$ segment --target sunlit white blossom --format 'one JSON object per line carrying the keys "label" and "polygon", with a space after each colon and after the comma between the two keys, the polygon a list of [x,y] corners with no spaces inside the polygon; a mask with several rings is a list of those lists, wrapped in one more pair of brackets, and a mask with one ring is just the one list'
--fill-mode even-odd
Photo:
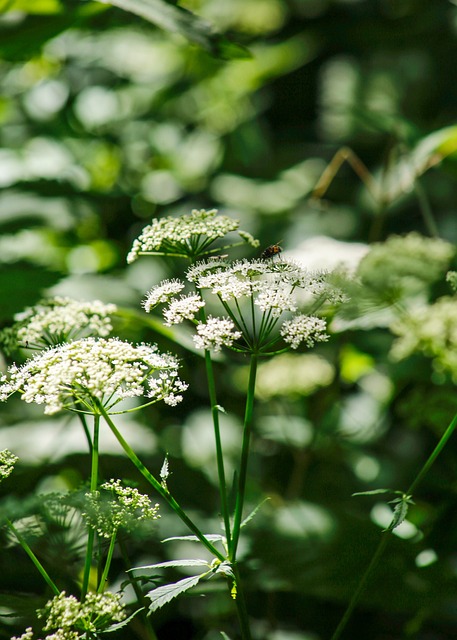
{"label": "sunlit white blossom", "polygon": [[19,345],[31,348],[44,348],[79,338],[90,336],[107,337],[112,330],[111,316],[116,312],[117,308],[114,304],[105,304],[100,301],[78,301],[65,297],[55,297],[43,301],[18,313],[14,317],[16,323],[0,332],[0,341],[8,352],[13,351]]}
{"label": "sunlit white blossom", "polygon": [[303,314],[299,314],[291,319],[284,322],[280,330],[281,335],[286,343],[295,349],[303,342],[310,348],[317,342],[322,342],[327,341],[329,337],[326,333],[326,324],[325,320],[312,316],[308,316]]}
{"label": "sunlit white blossom", "polygon": [[[224,215],[218,215],[217,210],[194,210],[189,214],[178,217],[166,217],[153,220],[151,224],[145,227],[139,237],[135,239],[126,261],[130,264],[141,255],[148,254],[156,254],[195,258],[212,252],[209,248],[216,240],[231,232],[238,230],[239,221]],[[249,233],[239,230],[238,234],[243,243],[247,243],[258,247],[258,243]]]}
{"label": "sunlit white blossom", "polygon": [[116,338],[108,339],[87,338],[52,348],[37,355],[18,368],[15,364],[10,367],[7,375],[0,378],[0,400],[6,400],[9,395],[17,391],[25,402],[45,405],[45,414],[53,414],[65,408],[85,409],[96,413],[101,402],[107,411],[122,399],[145,395],[153,401],[163,400],[167,403],[176,404],[185,386],[177,376],[178,362],[172,355],[159,353],[155,345],[134,345]]}
{"label": "sunlit white blossom", "polygon": [[190,295],[183,296],[178,299],[173,299],[163,311],[166,326],[170,326],[174,324],[178,324],[185,320],[190,320],[194,319],[196,314],[205,304],[200,295],[198,294],[188,294]]}
{"label": "sunlit white blossom", "polygon": [[222,346],[226,346],[230,347],[234,341],[242,337],[242,332],[235,329],[233,321],[228,318],[219,318],[208,316],[206,323],[199,323],[196,328],[196,334],[192,337],[197,348],[202,349],[214,350],[216,352],[221,350]]}
{"label": "sunlit white blossom", "polygon": [[147,312],[149,312],[158,305],[169,302],[173,297],[184,289],[185,285],[183,282],[177,279],[170,280],[164,280],[158,285],[154,287],[148,292],[147,296],[142,305]]}

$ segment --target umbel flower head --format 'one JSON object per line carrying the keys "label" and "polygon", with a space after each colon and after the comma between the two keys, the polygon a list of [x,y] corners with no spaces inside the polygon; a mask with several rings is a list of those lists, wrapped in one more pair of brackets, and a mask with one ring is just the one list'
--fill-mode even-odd
{"label": "umbel flower head", "polygon": [[13,392],[20,392],[24,401],[45,405],[45,414],[52,414],[64,409],[71,409],[99,414],[101,404],[107,412],[122,399],[144,396],[148,399],[147,404],[161,400],[173,407],[183,399],[181,394],[188,386],[178,378],[178,362],[172,355],[159,353],[156,346],[144,344],[134,345],[116,338],[106,339],[86,338],[54,347],[40,353],[20,367],[14,365],[9,368],[8,373],[0,378],[0,400],[6,400]]}
{"label": "umbel flower head", "polygon": [[75,339],[91,336],[107,337],[113,329],[110,316],[118,310],[114,304],[105,304],[100,301],[78,301],[65,297],[56,297],[43,300],[36,305],[28,308],[14,316],[15,322],[12,326],[7,328],[0,332],[0,344],[3,344],[5,351],[9,353],[14,351],[20,346],[33,349],[42,349]]}
{"label": "umbel flower head", "polygon": [[[82,603],[73,595],[67,596],[64,590],[47,603],[44,608],[37,612],[39,618],[45,618],[44,632],[52,631],[52,635],[47,635],[43,640],[77,640],[81,638],[94,637],[94,635],[108,629],[114,624],[125,620],[127,616],[126,612],[120,601],[120,595],[108,592],[102,594],[88,593]],[[12,640],[33,640],[33,631],[30,626],[20,637],[13,637]]]}
{"label": "umbel flower head", "polygon": [[140,494],[136,488],[123,486],[120,479],[107,481],[100,486],[103,491],[96,491],[86,494],[87,508],[82,514],[89,526],[96,530],[101,537],[110,538],[115,534],[120,527],[130,531],[140,521],[160,519],[158,512],[159,504],[153,505],[148,495]]}
{"label": "umbel flower head", "polygon": [[[259,244],[249,233],[239,229],[239,221],[224,215],[218,215],[217,209],[208,211],[204,210],[194,210],[189,214],[178,217],[166,217],[158,219],[153,219],[151,224],[145,227],[139,237],[135,239],[127,258],[127,263],[132,263],[141,255],[168,255],[178,257],[189,258],[194,260],[229,247],[247,243],[256,248]],[[210,248],[215,241],[236,230],[241,241],[233,242],[218,248]]]}
{"label": "umbel flower head", "polygon": [[[295,349],[303,343],[310,348],[314,343],[327,340],[325,320],[303,312],[303,294],[306,300],[319,304],[335,295],[326,282],[324,274],[311,274],[295,262],[257,259],[228,262],[215,259],[196,263],[187,270],[187,278],[198,292],[176,298],[177,293],[185,289],[186,283],[174,280],[161,283],[149,292],[143,304],[144,308],[149,311],[159,304],[167,303],[162,312],[167,325],[177,324],[189,319],[197,326],[194,341],[197,348],[218,351],[224,346],[237,350],[267,354],[290,348]],[[198,321],[201,308],[218,309],[219,314],[209,314],[205,320]]]}

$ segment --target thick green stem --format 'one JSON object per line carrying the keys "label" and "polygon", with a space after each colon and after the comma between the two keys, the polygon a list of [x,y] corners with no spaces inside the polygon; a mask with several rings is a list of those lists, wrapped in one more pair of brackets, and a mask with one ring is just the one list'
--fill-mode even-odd
{"label": "thick green stem", "polygon": [[[380,559],[386,548],[392,532],[389,529],[384,532],[381,540],[365,572],[362,577],[338,626],[330,640],[338,640],[345,628],[364,590],[369,579],[377,566]],[[457,426],[457,413],[450,423],[433,451],[411,484],[406,492],[407,495],[412,495],[414,489],[419,485],[454,432]]]}
{"label": "thick green stem", "polygon": [[231,537],[230,520],[227,497],[227,492],[224,463],[223,453],[220,429],[219,414],[219,407],[217,403],[216,391],[213,366],[210,353],[209,351],[205,351],[205,359],[208,387],[213,423],[216,451],[216,455],[222,516],[223,516],[227,544],[230,544]]}
{"label": "thick green stem", "polygon": [[29,557],[45,581],[51,589],[55,595],[59,595],[60,591],[51,578],[30,547],[24,538],[9,519],[6,519],[6,523],[17,539],[22,547]]}
{"label": "thick green stem", "polygon": [[[100,415],[96,414],[94,416],[94,431],[92,445],[90,491],[91,493],[97,490],[98,484],[99,445]],[[95,530],[89,527],[87,545],[82,587],[81,590],[81,600],[83,601],[87,593],[89,585],[95,534]]]}
{"label": "thick green stem", "polygon": [[99,408],[101,414],[129,458],[138,470],[169,505],[186,525],[210,552],[221,561],[225,561],[226,559],[221,552],[216,549],[200,530],[186,514],[174,498],[150,472],[141,461],[122,436],[101,404]]}
{"label": "thick green stem", "polygon": [[234,517],[232,537],[231,544],[229,548],[231,561],[235,564],[236,558],[236,553],[239,540],[242,518],[245,495],[251,432],[254,402],[256,377],[258,361],[258,354],[251,354],[250,371],[246,402],[242,446],[238,485]]}

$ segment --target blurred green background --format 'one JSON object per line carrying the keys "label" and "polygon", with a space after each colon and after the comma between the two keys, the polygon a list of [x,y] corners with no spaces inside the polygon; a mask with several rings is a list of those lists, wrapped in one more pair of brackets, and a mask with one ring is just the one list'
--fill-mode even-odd
{"label": "blurred green background", "polygon": [[[135,14],[104,4],[80,0],[0,0],[0,323],[6,327],[14,314],[48,294],[117,303],[122,310],[115,332],[125,339],[153,341],[183,357],[182,377],[192,384],[183,404],[176,409],[158,407],[118,421],[138,453],[157,473],[168,451],[172,472],[169,487],[205,530],[218,531],[217,480],[201,358],[157,331],[158,324],[139,307],[146,291],[164,277],[180,275],[184,266],[146,257],[127,267],[125,259],[134,238],[153,217],[184,214],[195,208],[215,208],[234,217],[266,246],[275,242],[315,268],[331,265],[341,254],[355,259],[368,243],[412,231],[438,234],[453,244],[457,239],[456,209],[457,1],[445,0],[191,0],[178,3],[214,25],[220,33],[212,52]],[[384,486],[405,490],[457,410],[455,388],[449,381],[433,379],[429,362],[420,358],[394,363],[387,358],[392,339],[384,326],[356,327],[336,335],[313,353],[265,362],[259,373],[259,392],[248,495],[251,507],[270,497],[244,533],[242,551],[248,603],[255,638],[269,640],[323,640],[331,636],[388,520],[381,500],[350,497],[353,492]],[[422,485],[409,525],[394,539],[346,632],[346,638],[365,640],[443,640],[457,637],[456,453],[450,446]],[[88,462],[83,435],[76,422],[66,417],[45,418],[40,410],[15,398],[0,407],[0,450],[7,447],[21,457],[15,476],[2,486],[3,505],[32,501],[35,493],[76,488],[87,478]],[[159,640],[216,639],[220,628],[236,637],[235,616],[223,583],[212,581],[204,598],[197,589],[152,616]],[[39,577],[23,552],[3,534],[0,562],[0,639],[21,633],[47,596]],[[244,362],[220,363],[224,442],[233,466],[238,456],[246,374]],[[78,570],[80,539],[70,530],[36,537],[36,551],[69,591]],[[159,532],[128,542],[133,565],[201,553],[191,546],[159,543],[162,538],[186,532],[163,507]],[[345,162],[320,200],[310,196],[328,162],[344,147],[350,148],[371,172],[377,193]],[[130,478],[148,491],[108,436],[104,439],[103,475]],[[115,587],[123,580],[123,564],[118,560]],[[324,235],[345,244],[325,245]],[[134,628],[122,637],[142,637]]]}

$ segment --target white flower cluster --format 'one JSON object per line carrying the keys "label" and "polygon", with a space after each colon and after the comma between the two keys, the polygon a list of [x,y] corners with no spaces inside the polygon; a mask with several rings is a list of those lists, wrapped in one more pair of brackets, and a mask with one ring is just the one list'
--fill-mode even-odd
{"label": "white flower cluster", "polygon": [[0,341],[8,352],[14,351],[19,345],[24,347],[41,349],[74,339],[90,336],[107,337],[112,330],[111,317],[117,310],[115,304],[105,304],[100,301],[79,301],[61,297],[55,297],[50,299],[42,301],[36,305],[28,308],[14,316],[15,324],[3,330],[0,334]]}
{"label": "white flower cluster", "polygon": [[185,284],[181,281],[177,279],[170,280],[164,280],[158,285],[154,287],[148,292],[145,300],[144,300],[142,305],[146,312],[149,312],[158,305],[169,302],[175,295],[179,293],[185,288]]}
{"label": "white flower cluster", "polygon": [[[73,342],[60,345],[42,352],[18,368],[15,364],[9,368],[8,373],[0,378],[0,400],[6,400],[13,392],[20,392],[23,400],[29,403],[45,404],[45,414],[53,414],[65,408],[77,408],[97,413],[100,402],[108,410],[124,398],[145,396],[153,401],[161,400],[173,406],[182,400],[181,394],[188,386],[177,377],[178,362],[172,355],[159,353],[155,345],[134,345],[116,338],[106,339],[85,338]],[[150,389],[145,390],[146,383]]]}
{"label": "white flower cluster", "polygon": [[237,331],[233,322],[230,318],[215,318],[209,315],[205,323],[199,323],[196,328],[196,333],[193,337],[195,345],[198,349],[212,350],[216,352],[220,351],[223,346],[231,347],[234,341],[240,339],[243,335],[241,331]]}
{"label": "white flower cluster", "polygon": [[[191,214],[183,215],[179,217],[166,217],[158,219],[153,219],[152,224],[145,227],[139,237],[134,240],[132,247],[127,257],[127,262],[132,264],[140,255],[151,254],[161,254],[195,258],[208,253],[208,248],[215,240],[224,236],[230,232],[238,230],[239,221],[223,215],[218,215],[217,210],[193,210]],[[258,246],[258,242],[249,233],[239,230],[238,233],[243,242],[247,242],[253,246]]]}
{"label": "white flower cluster", "polygon": [[[296,262],[259,259],[230,262],[220,259],[197,262],[188,269],[186,277],[198,292],[175,298],[175,293],[182,291],[186,286],[184,282],[166,280],[150,291],[143,306],[148,312],[159,303],[168,305],[163,309],[166,325],[177,324],[187,319],[192,320],[196,326],[196,333],[193,338],[197,348],[218,351],[224,346],[245,350],[254,349],[258,352],[270,353],[279,348],[278,341],[281,337],[293,350],[303,343],[310,347],[315,343],[326,340],[325,321],[299,312],[303,298],[322,301],[333,298],[332,290],[323,273],[310,273]],[[209,315],[206,321],[197,323],[196,313],[207,304],[212,310],[211,296],[215,297],[223,312],[221,316]]]}
{"label": "white flower cluster", "polygon": [[[37,612],[38,618],[46,618],[46,623],[43,631],[54,631],[50,635],[46,635],[44,640],[78,640],[106,630],[115,623],[122,622],[127,616],[125,609],[121,602],[121,595],[108,592],[102,594],[88,593],[83,603],[79,602],[77,598],[71,595],[67,597],[64,591],[47,603],[45,607]],[[33,640],[33,631],[30,626],[19,638],[15,636],[10,640]]]}
{"label": "white flower cluster", "polygon": [[301,314],[294,316],[291,320],[286,320],[283,324],[280,330],[281,335],[286,343],[290,345],[292,349],[296,349],[303,341],[310,349],[316,342],[323,342],[327,341],[329,337],[326,333],[326,322],[322,319],[312,316]]}
{"label": "white flower cluster", "polygon": [[8,477],[12,473],[14,466],[18,459],[18,457],[13,454],[7,449],[0,451],[0,482]]}
{"label": "white flower cluster", "polygon": [[95,529],[101,537],[111,538],[120,527],[129,530],[138,522],[144,520],[152,520],[160,518],[158,512],[159,504],[152,505],[150,498],[146,495],[140,494],[136,488],[122,486],[121,481],[113,479],[102,484],[100,488],[110,493],[110,498],[105,501],[99,490],[85,495],[88,501],[87,510],[82,514],[89,526]]}

